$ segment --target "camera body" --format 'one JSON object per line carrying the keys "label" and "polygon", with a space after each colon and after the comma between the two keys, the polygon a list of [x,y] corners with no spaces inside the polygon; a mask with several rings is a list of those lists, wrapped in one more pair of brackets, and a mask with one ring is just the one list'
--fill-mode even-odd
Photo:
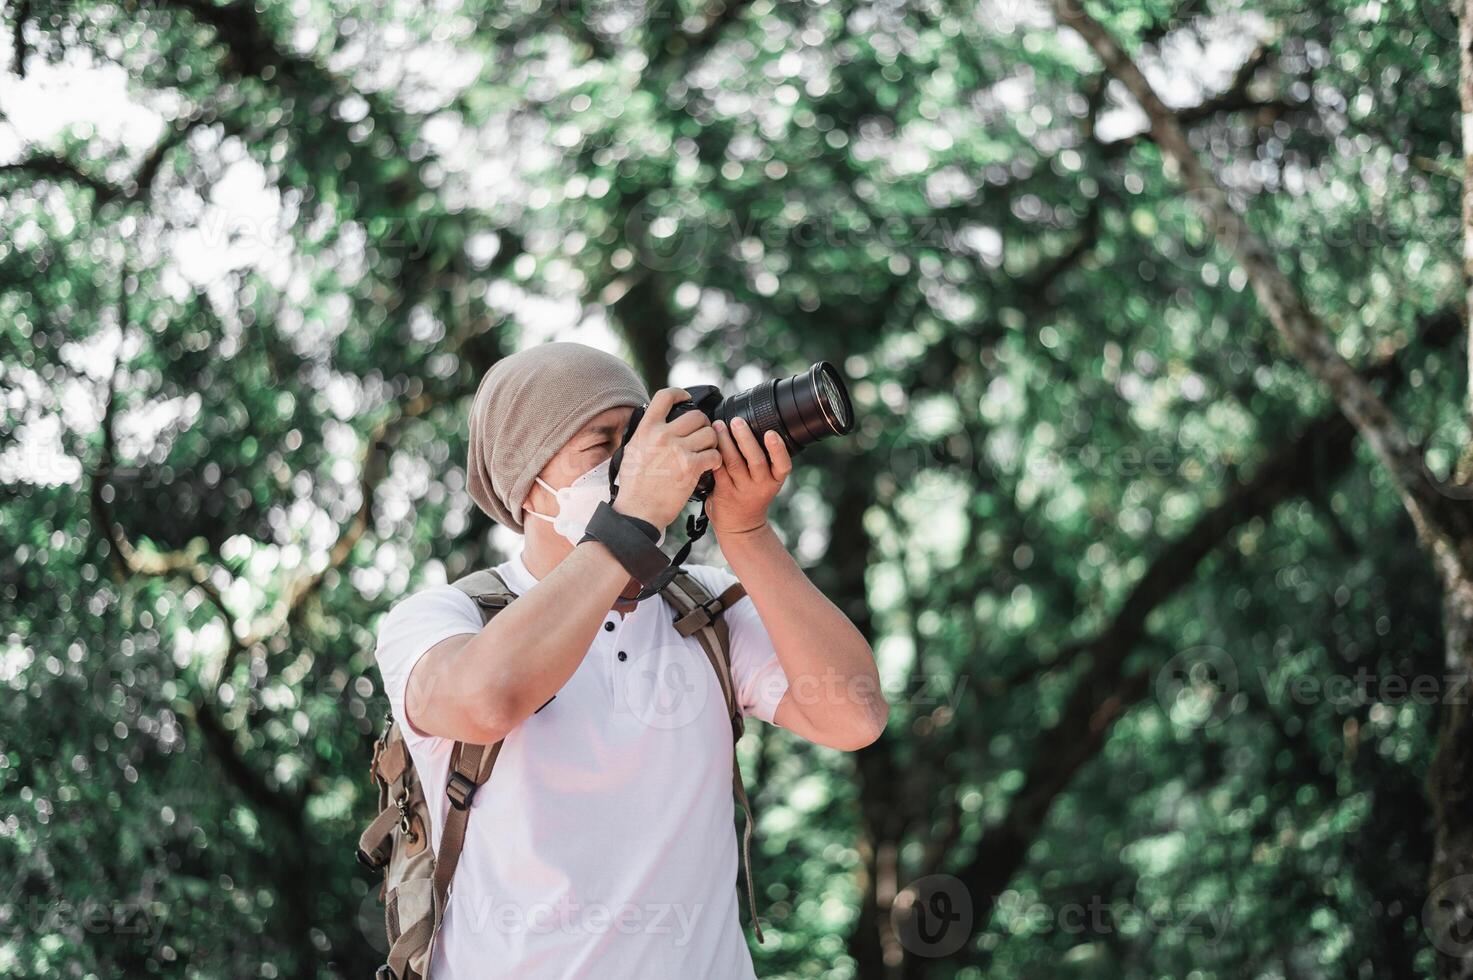
{"label": "camera body", "polygon": [[[671,421],[691,411],[699,411],[712,421],[723,417],[720,412],[725,400],[718,387],[710,385],[686,386],[691,396],[688,400],[675,404],[667,415],[666,422]],[[714,475],[712,471],[706,471],[701,475],[689,499],[696,502],[704,500],[714,488]]]}

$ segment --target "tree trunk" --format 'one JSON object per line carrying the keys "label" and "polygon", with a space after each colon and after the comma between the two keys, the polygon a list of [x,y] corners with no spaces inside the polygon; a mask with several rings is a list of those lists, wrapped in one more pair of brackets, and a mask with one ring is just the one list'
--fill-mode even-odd
{"label": "tree trunk", "polygon": [[[1462,188],[1463,249],[1466,299],[1468,311],[1473,314],[1473,0],[1465,0],[1456,6],[1459,19],[1460,65],[1459,90],[1465,173]],[[1467,399],[1464,405],[1469,415],[1473,419],[1473,337],[1467,347]],[[1473,440],[1469,440],[1463,459],[1466,465],[1473,457]],[[1468,483],[1468,466],[1463,466],[1459,476],[1462,483]],[[1473,315],[1467,325],[1473,331]]]}
{"label": "tree trunk", "polygon": [[[863,894],[858,918],[846,944],[855,962],[857,976],[863,980],[893,980],[898,951],[890,937],[888,901],[893,880],[893,861],[886,861],[894,852],[903,824],[895,794],[897,782],[892,743],[884,736],[854,754],[860,812],[858,847],[864,864],[860,882]],[[867,575],[871,562],[872,539],[863,530],[863,517],[874,501],[874,481],[869,479],[840,479],[833,477],[840,490],[834,502],[830,542],[823,561],[814,568],[815,582],[848,617],[868,642],[874,643],[874,625],[868,601]],[[872,472],[875,467],[855,462],[854,472]]]}
{"label": "tree trunk", "polygon": [[[1429,871],[1428,898],[1423,910],[1423,927],[1436,952],[1436,975],[1443,980],[1473,978],[1473,721],[1468,686],[1473,677],[1473,582],[1454,566],[1444,572],[1445,677],[1435,758],[1427,782],[1435,822],[1434,851]],[[1457,6],[1459,18],[1460,65],[1459,89],[1465,168],[1462,202],[1465,286],[1469,310],[1473,314],[1473,0],[1466,0]],[[1466,491],[1473,482],[1473,442],[1467,444],[1453,481],[1458,491]],[[1473,344],[1468,343],[1467,411],[1473,417]],[[1464,555],[1473,550],[1473,540],[1460,542]],[[1458,494],[1466,506],[1466,494]]]}
{"label": "tree trunk", "polygon": [[1435,822],[1435,842],[1429,876],[1429,896],[1423,911],[1423,927],[1437,954],[1436,975],[1444,980],[1466,980],[1473,977],[1473,713],[1470,709],[1469,681],[1473,679],[1473,584],[1465,580],[1450,584],[1444,595],[1446,676],[1435,760],[1430,773],[1428,789]]}

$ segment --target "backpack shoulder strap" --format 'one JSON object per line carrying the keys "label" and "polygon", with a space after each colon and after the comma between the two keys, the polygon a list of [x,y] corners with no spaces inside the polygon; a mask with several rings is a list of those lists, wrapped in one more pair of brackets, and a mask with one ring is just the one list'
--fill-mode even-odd
{"label": "backpack shoulder strap", "polygon": [[736,697],[730,662],[729,628],[721,613],[745,595],[745,589],[738,581],[717,597],[712,597],[708,590],[690,573],[682,569],[676,573],[661,595],[675,608],[674,626],[681,637],[696,635],[720,682],[728,713],[732,723],[734,739],[739,739],[744,731],[744,721]]}
{"label": "backpack shoulder strap", "polygon": [[478,789],[489,777],[503,743],[499,741],[489,746],[458,742],[453,744],[446,793],[450,803],[436,859],[433,880],[437,906],[436,929],[447,902],[451,884],[463,848],[471,803]]}
{"label": "backpack shoulder strap", "polygon": [[[457,864],[463,847],[471,803],[477,791],[489,778],[502,744],[480,745],[457,741],[452,747],[446,791],[449,803],[434,872],[434,888],[436,899],[436,931],[443,912]],[[494,569],[484,569],[464,575],[451,584],[473,598],[481,612],[483,627],[498,612],[517,597]]]}
{"label": "backpack shoulder strap", "polygon": [[741,855],[751,922],[758,942],[765,942],[757,915],[754,884],[751,870],[750,849],[754,821],[750,804],[741,775],[736,746],[745,730],[744,718],[736,697],[734,680],[731,669],[729,628],[722,613],[746,594],[743,586],[737,581],[715,598],[688,570],[680,569],[660,594],[675,608],[674,626],[681,636],[695,635],[713,668],[721,686],[733,734],[732,770],[734,795],[743,812],[744,824]]}
{"label": "backpack shoulder strap", "polygon": [[493,615],[512,601],[516,596],[493,567],[468,573],[450,584],[464,592],[477,603],[482,615],[483,627]]}

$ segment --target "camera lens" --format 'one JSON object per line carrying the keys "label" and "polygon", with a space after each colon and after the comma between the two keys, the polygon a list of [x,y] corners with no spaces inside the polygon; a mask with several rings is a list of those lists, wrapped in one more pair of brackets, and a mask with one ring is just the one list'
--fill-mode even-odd
{"label": "camera lens", "polygon": [[765,382],[724,400],[717,415],[727,422],[739,416],[745,419],[759,440],[769,430],[777,431],[791,452],[795,452],[812,443],[831,436],[847,434],[853,429],[854,417],[851,403],[841,375],[830,362],[818,362],[803,374]]}
{"label": "camera lens", "polygon": [[853,428],[853,419],[848,394],[836,370],[826,362],[821,362],[812,369],[816,379],[819,404],[830,422],[834,434],[847,434]]}

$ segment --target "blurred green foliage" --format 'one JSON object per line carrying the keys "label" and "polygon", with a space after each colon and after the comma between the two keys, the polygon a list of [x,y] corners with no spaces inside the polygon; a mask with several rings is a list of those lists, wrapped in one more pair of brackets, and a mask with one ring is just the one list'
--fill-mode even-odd
{"label": "blurred green foliage", "polygon": [[[861,431],[805,453],[774,518],[811,575],[869,634],[891,686],[891,730],[873,748],[845,757],[764,729],[742,746],[759,816],[757,866],[769,941],[753,951],[763,977],[1422,977],[1432,965],[1422,920],[1431,825],[1422,787],[1442,677],[1436,584],[1387,483],[1278,342],[1203,211],[1168,181],[1134,111],[1075,39],[1030,2],[383,3],[25,0],[4,10],[14,58],[0,82],[0,353],[4,646],[0,653],[0,974],[17,978],[368,976],[382,949],[375,883],[352,861],[353,840],[371,811],[368,748],[386,710],[372,662],[376,617],[408,591],[503,559],[506,545],[465,493],[464,415],[479,376],[504,352],[547,338],[615,339],[653,384],[717,381],[733,389],[828,357],[852,378]],[[1178,105],[1200,150],[1357,364],[1377,373],[1444,472],[1462,433],[1459,360],[1447,322],[1460,301],[1455,22],[1422,0],[1312,4],[1225,2],[1096,7]],[[976,919],[946,956],[907,933],[908,884],[927,875],[953,875]],[[91,123],[47,89],[73,77],[87,100],[140,113]],[[51,110],[65,117],[44,140],[27,135]]]}

